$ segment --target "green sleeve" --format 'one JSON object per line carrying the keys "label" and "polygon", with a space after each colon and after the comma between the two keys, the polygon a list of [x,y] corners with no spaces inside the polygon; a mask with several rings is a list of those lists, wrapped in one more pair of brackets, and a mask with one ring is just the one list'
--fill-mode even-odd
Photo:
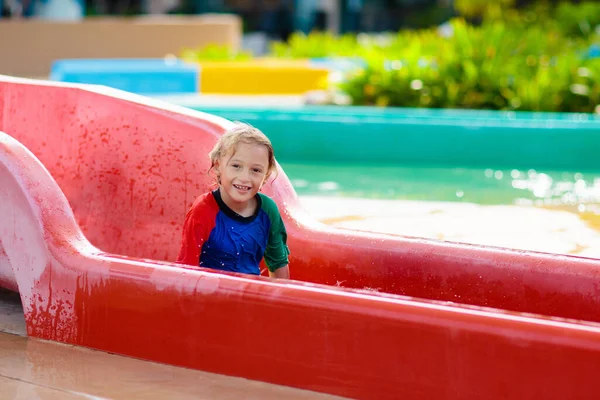
{"label": "green sleeve", "polygon": [[272,272],[279,268],[289,264],[288,256],[290,252],[286,242],[287,242],[287,233],[282,219],[276,204],[272,199],[265,195],[260,194],[262,202],[261,208],[267,213],[271,223],[268,241],[264,256],[267,267]]}

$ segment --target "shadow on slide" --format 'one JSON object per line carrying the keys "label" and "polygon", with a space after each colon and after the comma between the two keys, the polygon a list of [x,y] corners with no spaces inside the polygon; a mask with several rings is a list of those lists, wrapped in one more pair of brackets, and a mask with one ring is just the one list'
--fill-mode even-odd
{"label": "shadow on slide", "polygon": [[210,189],[207,154],[230,121],[103,87],[69,85],[0,76],[0,179],[0,181],[0,285],[21,293],[28,335],[181,366],[356,398],[392,399],[397,397],[458,399],[471,398],[585,398],[600,389],[596,376],[600,353],[600,260],[335,229],[319,224],[298,206],[296,195],[283,170],[264,190],[277,201],[289,232],[291,282],[223,273],[175,265],[184,215],[196,196]]}

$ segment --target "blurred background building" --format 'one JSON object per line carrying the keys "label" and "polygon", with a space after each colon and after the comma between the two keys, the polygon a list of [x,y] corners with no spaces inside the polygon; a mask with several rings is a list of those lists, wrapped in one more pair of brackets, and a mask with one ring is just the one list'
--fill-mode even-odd
{"label": "blurred background building", "polygon": [[339,33],[360,31],[375,32],[395,30],[405,27],[420,27],[441,23],[452,15],[452,0],[0,0],[1,17],[34,17],[69,20],[98,15],[178,14],[233,13],[240,15],[244,22],[244,32],[249,33],[261,32],[273,39],[286,39],[292,31],[328,30]]}

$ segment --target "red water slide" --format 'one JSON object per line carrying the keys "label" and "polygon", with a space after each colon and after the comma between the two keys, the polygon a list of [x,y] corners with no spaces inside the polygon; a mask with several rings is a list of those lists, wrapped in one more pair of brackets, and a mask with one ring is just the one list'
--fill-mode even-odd
{"label": "red water slide", "polygon": [[293,281],[277,281],[182,267],[171,262],[177,253],[184,214],[196,196],[209,189],[207,152],[229,123],[223,119],[103,88],[81,87],[0,77],[0,178],[0,285],[21,293],[29,335],[177,365],[357,398],[468,399],[594,398],[600,386],[596,378],[600,354],[600,288],[598,260],[330,229],[314,221],[298,207],[295,194],[283,171],[265,190],[278,201],[288,228]]}

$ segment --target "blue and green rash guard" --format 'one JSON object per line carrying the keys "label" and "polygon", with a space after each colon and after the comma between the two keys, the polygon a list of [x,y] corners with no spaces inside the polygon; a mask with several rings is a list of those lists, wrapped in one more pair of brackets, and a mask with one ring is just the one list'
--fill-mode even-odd
{"label": "blue and green rash guard", "polygon": [[264,256],[265,262],[269,270],[273,271],[288,264],[289,250],[286,243],[287,235],[281,216],[275,203],[271,198],[260,193],[256,194],[257,208],[253,216],[244,217],[236,213],[223,202],[218,189],[198,197],[186,215],[182,237],[182,242],[177,263],[228,271],[259,275],[260,271],[259,265]]}

